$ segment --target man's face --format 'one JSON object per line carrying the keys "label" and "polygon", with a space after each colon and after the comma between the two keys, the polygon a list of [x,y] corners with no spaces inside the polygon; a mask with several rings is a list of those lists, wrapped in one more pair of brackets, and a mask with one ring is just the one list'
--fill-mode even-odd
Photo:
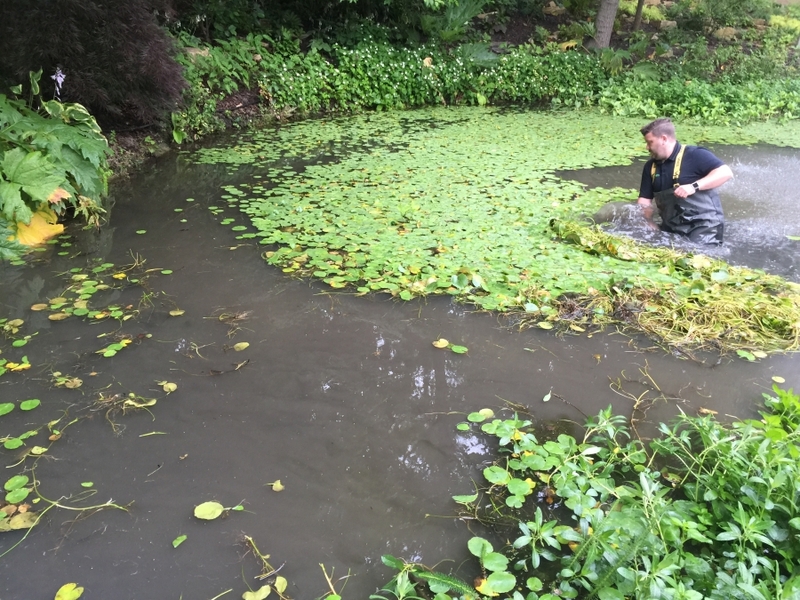
{"label": "man's face", "polygon": [[647,149],[651,157],[656,160],[665,160],[670,156],[672,148],[668,147],[671,140],[665,135],[656,136],[651,133],[653,132],[648,132],[644,137]]}

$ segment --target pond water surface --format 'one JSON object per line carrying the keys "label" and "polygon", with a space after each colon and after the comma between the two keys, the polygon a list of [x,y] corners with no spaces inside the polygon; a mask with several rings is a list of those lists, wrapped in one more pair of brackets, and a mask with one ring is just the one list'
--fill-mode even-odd
{"label": "pond water surface", "polygon": [[[455,518],[451,494],[469,494],[493,451],[479,434],[455,430],[467,413],[489,406],[499,412],[508,402],[526,406],[545,429],[563,419],[579,421],[609,405],[630,416],[635,396],[655,400],[647,413],[637,412],[641,434],[679,409],[692,413],[702,407],[733,416],[751,416],[775,374],[786,378],[786,387],[800,387],[798,356],[776,356],[750,364],[732,357],[674,355],[646,340],[610,330],[585,336],[516,329],[512,321],[455,304],[445,297],[403,303],[382,295],[356,296],[290,278],[265,263],[255,242],[237,239],[206,207],[218,203],[221,168],[188,165],[172,155],[156,160],[129,182],[115,184],[111,226],[81,246],[91,254],[69,258],[52,247],[28,267],[0,267],[0,317],[26,319],[27,332],[39,332],[23,350],[2,345],[3,357],[30,356],[32,369],[0,377],[0,399],[5,402],[39,397],[43,405],[27,414],[17,411],[0,418],[0,436],[17,435],[58,417],[63,410],[79,418],[35,465],[40,494],[53,499],[79,494],[85,481],[98,493],[78,506],[113,501],[130,506],[129,512],[105,511],[76,520],[68,510],[52,510],[20,545],[0,559],[0,599],[51,598],[62,584],[73,581],[85,587],[85,598],[209,600],[219,596],[235,598],[258,583],[259,564],[241,542],[248,534],[289,582],[288,595],[300,599],[318,598],[328,589],[319,563],[338,578],[351,573],[343,597],[363,600],[392,575],[379,559],[386,553],[457,570],[465,559],[471,524]],[[141,303],[141,287],[114,292],[116,302],[140,306],[140,315],[120,327],[138,341],[110,359],[96,354],[117,322],[51,321],[28,307],[63,293],[63,273],[93,257],[119,266],[131,263],[134,255],[155,271],[149,276],[150,303]],[[723,197],[730,222],[730,239],[775,239],[800,232],[786,173],[796,171],[799,153],[729,147],[721,151],[738,175]],[[745,264],[774,269],[796,280],[797,253],[775,243],[765,249],[730,253]],[[115,415],[92,409],[99,394],[132,393],[159,399],[149,410]],[[209,499],[246,508],[215,521],[201,522],[192,516],[194,506]],[[52,386],[53,370],[82,378],[84,385],[74,391]],[[439,336],[470,348],[464,356],[431,346]],[[19,451],[0,450],[8,475],[16,474]],[[24,534],[0,533],[0,553],[9,550]],[[607,169],[583,174],[591,185],[602,185]],[[626,187],[636,187],[638,169],[624,171]],[[178,384],[168,397],[159,387],[163,380]],[[25,442],[47,446],[45,432]],[[280,493],[265,485],[278,479],[286,486]],[[171,542],[181,534],[188,538],[176,549]],[[250,343],[242,352],[231,347],[238,342]],[[619,380],[623,395],[610,384]],[[240,217],[228,208],[222,216]]]}

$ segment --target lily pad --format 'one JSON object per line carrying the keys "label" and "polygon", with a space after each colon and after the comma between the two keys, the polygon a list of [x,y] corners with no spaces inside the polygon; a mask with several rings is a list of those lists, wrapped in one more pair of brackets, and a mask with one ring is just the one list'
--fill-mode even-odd
{"label": "lily pad", "polygon": [[224,511],[223,505],[217,502],[209,501],[210,502],[205,502],[194,508],[194,517],[205,520],[213,520],[219,517]]}

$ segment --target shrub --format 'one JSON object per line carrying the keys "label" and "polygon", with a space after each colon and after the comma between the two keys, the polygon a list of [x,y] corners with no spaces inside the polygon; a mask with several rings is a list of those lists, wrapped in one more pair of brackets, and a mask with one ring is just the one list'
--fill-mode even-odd
{"label": "shrub", "polygon": [[180,67],[172,57],[172,45],[165,31],[159,27],[153,14],[151,0],[62,0],[58,2],[30,2],[26,0],[4,0],[0,5],[0,78],[10,84],[23,80],[29,71],[42,70],[46,74],[43,83],[45,97],[54,98],[54,86],[49,76],[59,67],[66,74],[61,99],[83,104],[105,125],[125,123],[146,124],[156,122],[174,107],[184,85]]}

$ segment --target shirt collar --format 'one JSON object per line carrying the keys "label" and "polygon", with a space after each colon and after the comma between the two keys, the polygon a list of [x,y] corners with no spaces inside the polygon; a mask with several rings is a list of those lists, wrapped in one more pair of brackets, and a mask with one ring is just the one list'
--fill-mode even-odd
{"label": "shirt collar", "polygon": [[676,144],[670,156],[662,162],[672,161],[674,162],[681,147],[680,143],[676,141]]}

